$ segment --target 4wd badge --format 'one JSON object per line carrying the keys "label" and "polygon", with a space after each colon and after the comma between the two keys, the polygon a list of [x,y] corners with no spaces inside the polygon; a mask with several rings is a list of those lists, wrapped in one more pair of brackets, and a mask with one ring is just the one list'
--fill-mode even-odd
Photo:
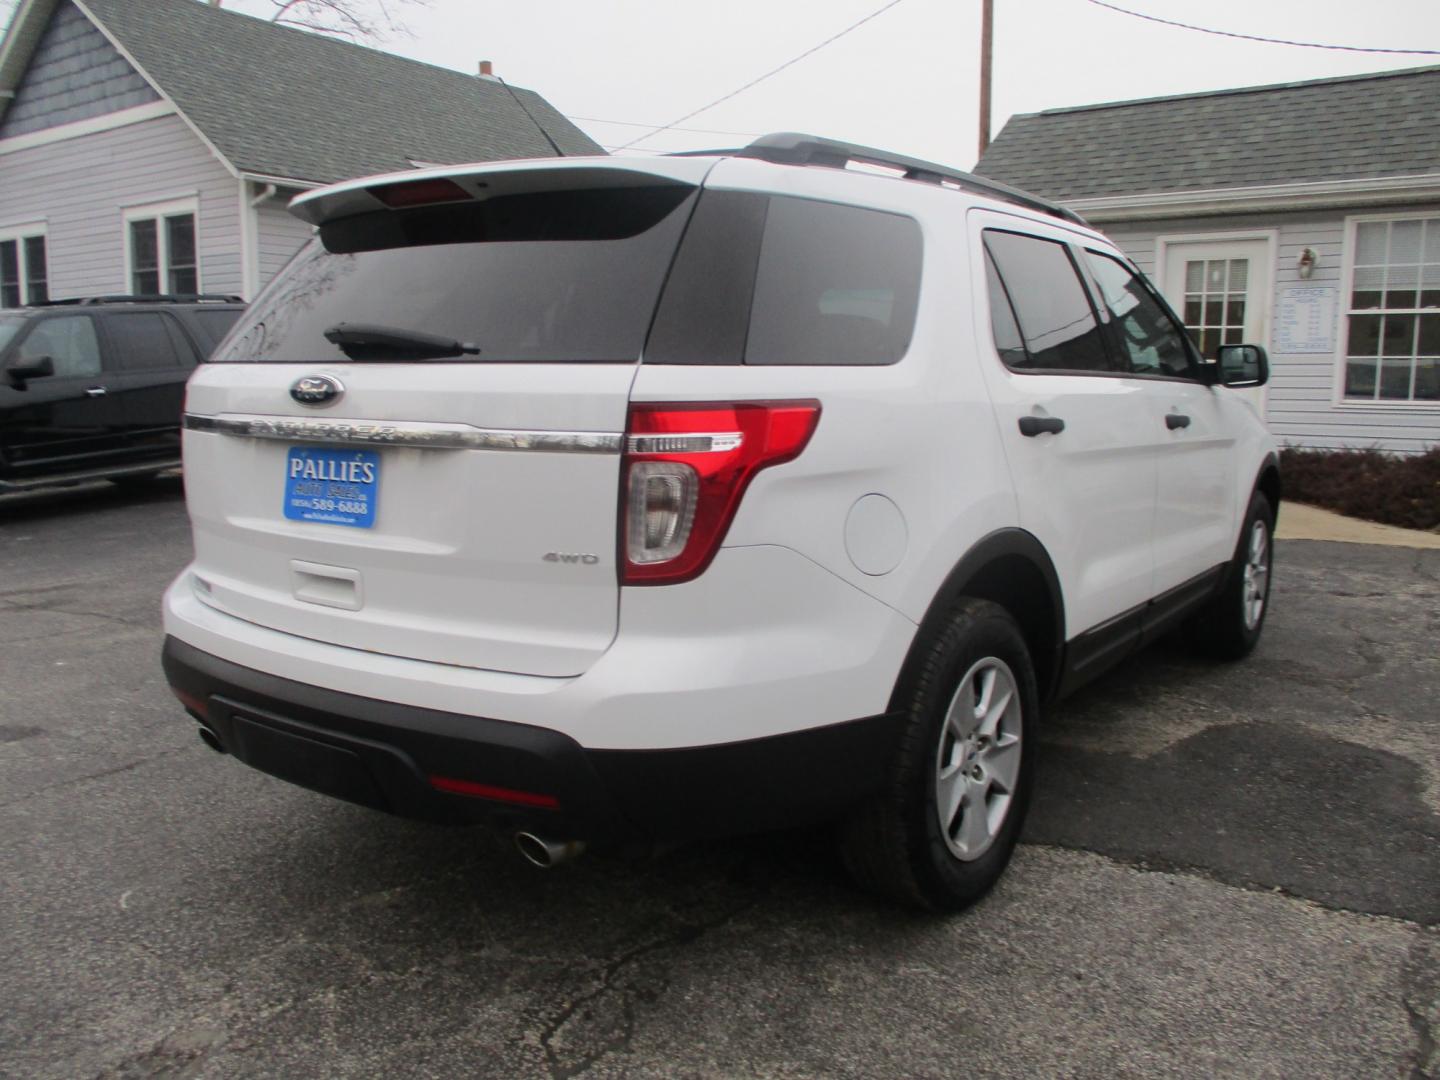
{"label": "4wd badge", "polygon": [[317,374],[303,377],[295,381],[290,388],[290,395],[295,401],[308,406],[325,406],[337,400],[344,392],[344,386],[339,380],[329,375]]}

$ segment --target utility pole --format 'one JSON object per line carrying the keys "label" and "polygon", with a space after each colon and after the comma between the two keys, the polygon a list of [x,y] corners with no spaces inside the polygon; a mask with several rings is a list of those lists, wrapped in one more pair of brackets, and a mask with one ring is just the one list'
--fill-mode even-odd
{"label": "utility pole", "polygon": [[993,0],[982,0],[981,55],[980,64],[979,123],[979,155],[983,156],[990,142],[992,42],[993,30]]}

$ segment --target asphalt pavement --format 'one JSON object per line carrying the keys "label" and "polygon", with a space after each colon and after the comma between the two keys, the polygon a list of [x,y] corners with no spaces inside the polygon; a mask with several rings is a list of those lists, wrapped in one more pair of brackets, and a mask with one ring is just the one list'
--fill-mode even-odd
{"label": "asphalt pavement", "polygon": [[1079,693],[1046,717],[1038,799],[1014,865],[996,892],[969,912],[941,919],[893,909],[851,888],[821,831],[697,844],[645,863],[586,858],[548,873],[521,863],[502,836],[401,821],[288,786],[206,750],[160,678],[158,595],[188,556],[189,538],[178,481],[137,496],[102,486],[0,500],[0,1077],[896,1077],[1440,1077],[1440,551],[1292,539],[1279,542],[1270,623],[1257,653],[1241,664],[1213,666],[1164,641]]}

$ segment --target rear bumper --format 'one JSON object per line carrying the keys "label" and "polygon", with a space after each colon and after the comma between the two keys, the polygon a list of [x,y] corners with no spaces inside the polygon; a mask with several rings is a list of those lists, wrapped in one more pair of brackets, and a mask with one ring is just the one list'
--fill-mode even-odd
{"label": "rear bumper", "polygon": [[[642,750],[589,750],[565,734],[542,727],[392,703],[300,683],[239,665],[167,636],[163,660],[168,681],[228,751],[243,762],[301,786],[403,816],[449,822],[486,821],[496,826],[611,847],[760,831],[813,823],[835,817],[877,789],[883,780],[898,729],[898,718],[887,714],[768,737],[709,746]],[[442,789],[463,786],[470,795]]]}

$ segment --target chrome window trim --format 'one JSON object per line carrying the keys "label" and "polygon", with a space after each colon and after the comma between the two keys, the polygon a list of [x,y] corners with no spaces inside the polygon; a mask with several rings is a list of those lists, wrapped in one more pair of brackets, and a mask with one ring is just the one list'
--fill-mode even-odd
{"label": "chrome window trim", "polygon": [[312,418],[234,414],[206,415],[186,412],[183,425],[187,430],[250,438],[336,445],[392,446],[441,450],[527,451],[557,453],[619,454],[623,446],[622,433],[499,429],[485,429],[463,424],[333,418]]}

